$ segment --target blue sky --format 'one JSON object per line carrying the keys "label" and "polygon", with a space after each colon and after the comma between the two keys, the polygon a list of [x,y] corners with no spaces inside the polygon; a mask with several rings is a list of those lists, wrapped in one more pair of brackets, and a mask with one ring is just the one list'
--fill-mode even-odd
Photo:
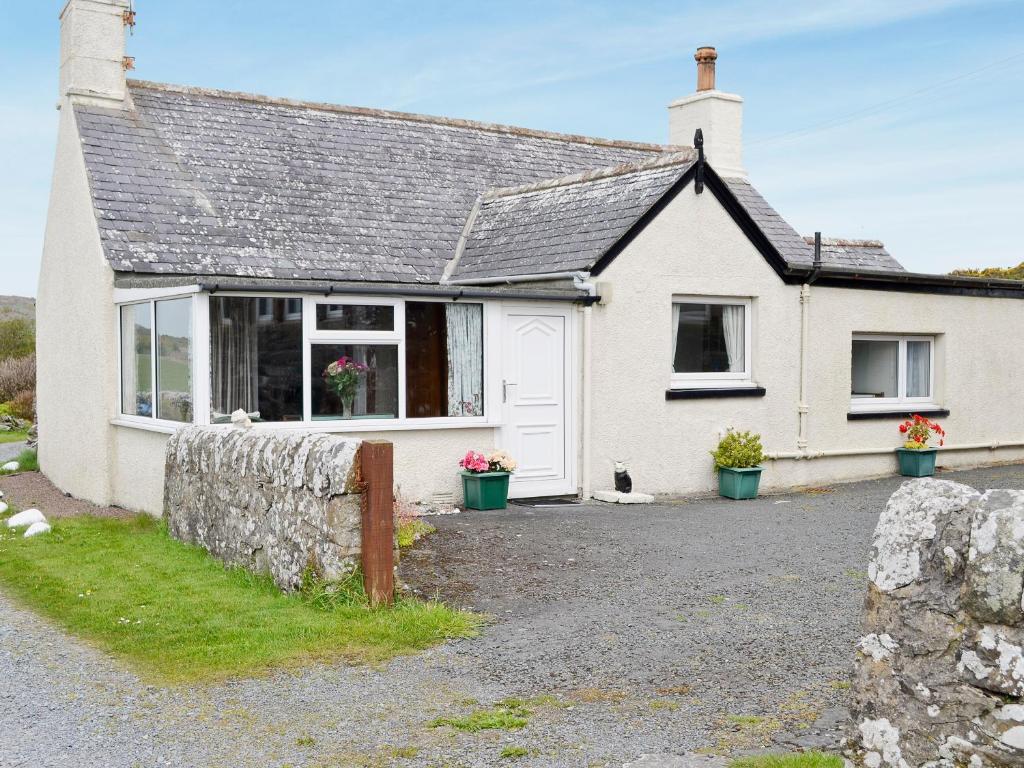
{"label": "blue sky", "polygon": [[[1024,259],[1016,229],[1024,208],[1024,1],[928,0],[673,2],[328,2],[137,0],[138,25],[129,45],[138,78],[517,124],[534,128],[644,141],[667,141],[667,103],[694,90],[693,50],[703,44],[718,46],[718,87],[744,96],[746,166],[755,185],[798,230],[834,236],[881,239],[910,270],[943,272],[958,266],[1016,264]],[[55,141],[59,0],[0,0],[0,292],[34,296]]]}

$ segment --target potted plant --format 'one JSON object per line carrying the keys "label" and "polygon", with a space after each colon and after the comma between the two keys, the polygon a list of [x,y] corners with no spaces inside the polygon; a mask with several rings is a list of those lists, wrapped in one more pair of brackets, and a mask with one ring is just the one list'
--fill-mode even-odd
{"label": "potted plant", "polygon": [[366,375],[369,369],[366,365],[346,356],[342,356],[338,360],[331,362],[323,372],[323,377],[328,384],[336,393],[342,403],[342,419],[349,419],[353,418],[353,404],[358,391],[360,379]]}
{"label": "potted plant", "polygon": [[506,509],[510,474],[516,470],[516,462],[504,452],[498,451],[486,455],[470,450],[460,462],[465,504],[466,508],[479,510]]}
{"label": "potted plant", "polygon": [[939,424],[915,413],[913,417],[899,426],[900,433],[906,437],[903,447],[897,449],[897,453],[901,475],[911,477],[925,477],[934,475],[938,447],[929,447],[928,442],[933,434],[939,437],[939,447],[943,446],[946,433]]}
{"label": "potted plant", "polygon": [[719,479],[719,492],[721,496],[733,499],[752,499],[757,496],[760,476],[763,469],[760,465],[764,457],[760,435],[748,431],[738,432],[729,429],[718,445],[717,449],[711,452]]}

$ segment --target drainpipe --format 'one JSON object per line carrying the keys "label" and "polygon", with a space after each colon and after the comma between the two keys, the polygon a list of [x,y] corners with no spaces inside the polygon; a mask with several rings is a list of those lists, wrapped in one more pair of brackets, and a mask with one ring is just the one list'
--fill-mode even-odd
{"label": "drainpipe", "polygon": [[813,267],[800,291],[801,319],[801,337],[799,371],[798,428],[797,447],[798,453],[803,454],[807,452],[808,440],[808,421],[809,405],[808,400],[809,378],[808,370],[809,348],[811,285],[816,278],[821,268],[821,232],[815,232],[814,256]]}
{"label": "drainpipe", "polygon": [[[591,443],[592,421],[592,378],[591,371],[592,349],[592,323],[593,301],[587,301],[583,307],[581,394],[581,496],[584,501],[592,497],[591,478]],[[595,285],[589,281],[589,272],[578,272],[573,275],[573,287],[593,298],[597,299],[597,290]]]}
{"label": "drainpipe", "polygon": [[[823,458],[857,456],[895,454],[896,448],[891,446],[882,448],[864,448],[836,449],[816,451],[781,452],[771,452],[764,454],[767,460],[807,460]],[[987,443],[971,443],[955,445],[945,445],[940,452],[980,450],[986,450],[994,451],[998,449],[1019,448],[1024,448],[1024,441],[996,441]]]}

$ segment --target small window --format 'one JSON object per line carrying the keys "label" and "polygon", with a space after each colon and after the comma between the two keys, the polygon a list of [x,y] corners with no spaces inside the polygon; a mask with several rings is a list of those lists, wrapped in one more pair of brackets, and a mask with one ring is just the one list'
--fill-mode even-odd
{"label": "small window", "polygon": [[157,418],[181,422],[192,422],[192,390],[191,381],[192,359],[191,351],[192,335],[192,298],[156,301],[157,377],[158,392],[157,409]]}
{"label": "small window", "polygon": [[475,303],[405,302],[406,414],[408,418],[453,417],[484,416],[483,389],[483,305]]}
{"label": "small window", "polygon": [[192,298],[175,298],[120,306],[121,366],[121,411],[124,415],[179,422],[191,422],[193,418],[192,391]]}
{"label": "small window", "polygon": [[121,361],[122,395],[121,412],[127,415],[149,417],[153,417],[152,378],[152,305],[147,303],[122,306],[120,310],[121,318]]}
{"label": "small window", "polygon": [[211,420],[214,424],[230,422],[230,414],[239,408],[247,412],[253,421],[287,422],[301,421],[303,417],[302,370],[302,329],[301,298],[297,317],[289,317],[286,299],[265,297],[258,298],[212,296],[210,300],[210,333],[211,355],[210,383],[211,395]]}
{"label": "small window", "polygon": [[310,372],[312,405],[311,412],[313,420],[358,419],[398,419],[398,344],[312,344],[311,349],[311,368]]}
{"label": "small window", "polygon": [[750,381],[751,332],[750,301],[743,300],[695,298],[676,300],[672,306],[672,386],[678,388],[733,386],[742,386]]}
{"label": "small window", "polygon": [[394,305],[319,304],[316,310],[316,331],[395,331]]}
{"label": "small window", "polygon": [[913,405],[933,402],[933,339],[928,337],[870,336],[854,336],[852,343],[851,382],[851,407],[855,410],[868,410],[883,409],[904,404]]}

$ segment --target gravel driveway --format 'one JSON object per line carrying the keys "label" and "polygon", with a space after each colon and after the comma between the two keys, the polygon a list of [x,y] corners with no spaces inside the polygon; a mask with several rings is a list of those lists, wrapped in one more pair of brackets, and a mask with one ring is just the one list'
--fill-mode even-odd
{"label": "gravel driveway", "polygon": [[[757,748],[835,712],[841,704],[865,586],[863,570],[876,515],[900,480],[893,478],[747,502],[714,500],[645,507],[578,506],[549,509],[519,507],[435,519],[440,530],[403,561],[402,576],[419,590],[489,612],[496,618],[480,638],[457,642],[375,668],[331,664],[205,687],[164,689],[141,685],[128,670],[0,597],[0,730],[5,736],[0,764],[15,766],[475,766],[616,766],[650,752],[673,753],[704,747],[723,752]],[[524,730],[468,733],[427,726],[438,715],[464,714],[510,696],[533,698],[531,720]],[[980,487],[1024,487],[1024,467],[1015,466],[943,475]],[[525,758],[501,758],[503,747],[524,746]]]}

